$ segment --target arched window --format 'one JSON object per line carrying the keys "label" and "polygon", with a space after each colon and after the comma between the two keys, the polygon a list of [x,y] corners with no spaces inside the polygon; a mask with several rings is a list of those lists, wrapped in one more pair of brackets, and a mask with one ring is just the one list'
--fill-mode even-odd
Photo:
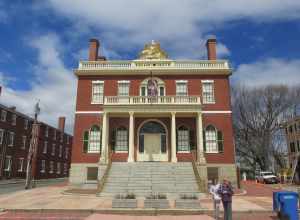
{"label": "arched window", "polygon": [[128,132],[126,128],[125,127],[121,127],[116,130],[116,138],[114,150],[118,152],[119,151],[128,151]]}
{"label": "arched window", "polygon": [[160,96],[165,96],[165,85],[164,81],[156,77],[150,77],[152,78],[147,78],[141,82],[140,87],[140,96],[148,96],[149,94],[148,88],[148,84],[149,80],[153,80],[154,81],[156,86],[157,86],[157,95]]}
{"label": "arched window", "polygon": [[177,150],[180,152],[186,152],[190,151],[190,133],[187,127],[183,126],[180,126],[177,131]]}
{"label": "arched window", "polygon": [[84,152],[87,153],[100,153],[101,151],[101,130],[99,126],[95,125],[93,125],[89,131],[86,131],[84,132],[83,143]]}
{"label": "arched window", "polygon": [[214,126],[210,125],[206,127],[204,135],[204,143],[205,151],[208,153],[218,153],[223,152],[223,136],[222,132],[217,130]]}

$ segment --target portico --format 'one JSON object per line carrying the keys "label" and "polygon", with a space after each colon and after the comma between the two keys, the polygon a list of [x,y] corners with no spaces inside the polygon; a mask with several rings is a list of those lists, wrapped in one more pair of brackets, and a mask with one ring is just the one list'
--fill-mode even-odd
{"label": "portico", "polygon": [[[110,152],[118,154],[127,154],[127,162],[144,161],[162,161],[177,162],[178,145],[177,134],[178,125],[175,120],[186,116],[195,122],[195,129],[194,131],[196,142],[197,161],[200,163],[205,163],[203,144],[203,135],[201,106],[200,97],[192,96],[185,97],[175,96],[151,97],[146,97],[141,96],[137,97],[104,97],[102,128],[102,146],[101,150],[100,163],[104,164],[108,163]],[[115,118],[122,118],[124,122],[124,129],[128,134],[128,149],[122,152],[119,147],[120,143],[118,137],[111,137],[117,134],[109,128],[109,121]],[[180,153],[190,153],[190,150]],[[162,117],[166,120],[161,120]]]}

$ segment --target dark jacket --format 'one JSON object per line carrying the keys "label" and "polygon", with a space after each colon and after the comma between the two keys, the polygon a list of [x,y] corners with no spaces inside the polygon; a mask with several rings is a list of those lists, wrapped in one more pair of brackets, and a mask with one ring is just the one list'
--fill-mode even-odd
{"label": "dark jacket", "polygon": [[221,197],[222,198],[222,202],[232,202],[232,195],[234,194],[232,186],[230,184],[226,185],[228,184],[222,184],[219,189],[218,192],[218,193]]}

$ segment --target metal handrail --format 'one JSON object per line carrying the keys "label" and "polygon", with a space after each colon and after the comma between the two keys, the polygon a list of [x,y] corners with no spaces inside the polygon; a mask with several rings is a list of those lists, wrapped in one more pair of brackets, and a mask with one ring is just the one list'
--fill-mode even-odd
{"label": "metal handrail", "polygon": [[110,153],[110,155],[108,159],[108,164],[106,168],[105,172],[101,179],[100,181],[99,179],[98,186],[98,193],[101,193],[103,189],[105,184],[107,181],[109,174],[112,164],[112,153]]}
{"label": "metal handrail", "polygon": [[198,187],[198,190],[203,192],[204,191],[206,192],[207,190],[205,186],[204,182],[201,178],[197,167],[196,160],[196,152],[194,149],[192,152],[191,150],[192,158],[192,165],[194,173]]}

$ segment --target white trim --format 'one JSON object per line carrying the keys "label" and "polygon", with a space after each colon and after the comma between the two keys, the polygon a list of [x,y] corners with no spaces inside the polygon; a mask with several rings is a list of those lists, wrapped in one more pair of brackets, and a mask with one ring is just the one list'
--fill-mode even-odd
{"label": "white trim", "polygon": [[201,83],[214,83],[214,80],[201,80]]}
{"label": "white trim", "polygon": [[231,111],[203,111],[200,113],[207,114],[230,114],[233,112]]}
{"label": "white trim", "polygon": [[76,111],[75,114],[103,114],[103,111]]}
{"label": "white trim", "polygon": [[188,80],[176,80],[176,83],[188,83]]}
{"label": "white trim", "polygon": [[95,83],[104,84],[104,81],[102,80],[93,80],[92,83]]}
{"label": "white trim", "polygon": [[118,83],[128,83],[129,85],[130,81],[131,80],[119,80]]}

